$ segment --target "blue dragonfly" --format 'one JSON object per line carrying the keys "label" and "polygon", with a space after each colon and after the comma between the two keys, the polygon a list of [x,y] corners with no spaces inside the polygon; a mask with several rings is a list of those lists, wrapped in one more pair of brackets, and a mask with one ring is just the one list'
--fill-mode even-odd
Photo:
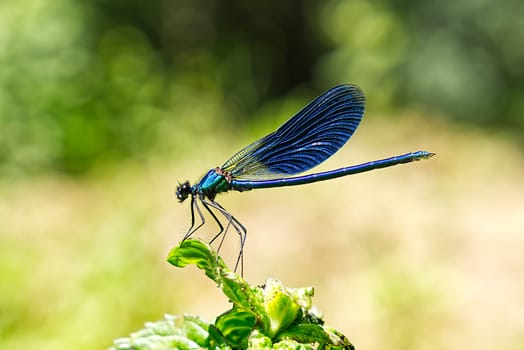
{"label": "blue dragonfly", "polygon": [[[275,131],[245,147],[230,158],[221,166],[209,170],[197,183],[192,185],[187,181],[177,186],[176,195],[180,203],[191,197],[191,226],[181,241],[186,240],[205,224],[205,218],[201,206],[207,211],[218,225],[220,231],[211,239],[210,244],[222,235],[218,251],[230,226],[238,233],[240,240],[240,250],[235,266],[235,272],[239,265],[243,273],[243,250],[247,235],[247,229],[231,214],[215,200],[216,195],[233,190],[241,192],[256,189],[302,185],[322,181],[391,166],[431,158],[435,153],[424,151],[418,151],[383,159],[323,172],[298,176],[292,176],[311,169],[326,160],[341,148],[356,130],[363,116],[365,108],[365,98],[361,89],[355,85],[340,85],[332,88],[316,98]],[[217,214],[223,217],[227,223],[225,229]],[[200,220],[197,225],[195,211]]]}

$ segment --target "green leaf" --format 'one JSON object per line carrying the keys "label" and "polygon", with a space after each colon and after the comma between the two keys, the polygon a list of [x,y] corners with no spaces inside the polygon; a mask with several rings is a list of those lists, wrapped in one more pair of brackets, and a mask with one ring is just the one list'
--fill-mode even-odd
{"label": "green leaf", "polygon": [[315,324],[299,324],[295,326],[290,328],[278,335],[278,340],[287,339],[291,339],[296,341],[300,343],[312,343],[327,344],[331,344],[332,342],[330,338],[326,333],[321,325]]}
{"label": "green leaf", "polygon": [[221,258],[204,243],[198,240],[190,239],[183,241],[177,246],[171,250],[166,260],[171,264],[178,267],[184,267],[190,264],[195,264],[198,268],[203,269],[208,277],[216,281],[216,270],[225,266]]}
{"label": "green leaf", "polygon": [[270,319],[270,327],[268,333],[268,335],[272,338],[282,330],[287,328],[296,318],[299,313],[300,309],[299,305],[294,302],[290,296],[282,292],[278,292],[272,299],[267,302],[266,306],[266,310]]}
{"label": "green leaf", "polygon": [[194,316],[184,315],[186,334],[187,338],[191,339],[195,342],[203,346],[205,345],[209,336],[209,325],[200,319]]}
{"label": "green leaf", "polygon": [[233,347],[238,347],[242,344],[247,343],[247,338],[252,331],[256,323],[256,316],[251,312],[243,310],[237,310],[233,309],[218,317],[215,323],[216,328],[219,329],[222,334]]}
{"label": "green leaf", "polygon": [[164,320],[155,322],[146,323],[145,328],[132,334],[127,338],[121,338],[114,341],[114,345],[110,350],[141,350],[188,349],[208,348],[208,332],[209,324],[197,317],[191,316],[174,316],[166,315]]}

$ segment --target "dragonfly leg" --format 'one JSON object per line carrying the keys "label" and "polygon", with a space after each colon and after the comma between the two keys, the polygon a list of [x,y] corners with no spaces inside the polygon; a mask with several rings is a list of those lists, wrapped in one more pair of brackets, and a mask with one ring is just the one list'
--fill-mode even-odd
{"label": "dragonfly leg", "polygon": [[[199,206],[198,205],[197,199],[193,196],[191,199],[191,225],[189,229],[182,239],[182,241],[184,241],[192,236],[192,234],[202,227],[203,226],[205,222],[205,218]],[[200,218],[201,222],[195,228],[195,208],[198,215]]]}
{"label": "dragonfly leg", "polygon": [[[203,213],[198,203],[198,199],[192,196],[191,207],[191,225],[189,229],[182,240],[183,241],[189,238],[198,230],[204,225],[206,221]],[[218,234],[212,239],[210,243],[211,243],[219,236],[224,232],[224,228],[222,224],[213,211],[208,206],[205,201],[202,201],[202,204],[209,213],[213,218],[218,225],[220,230]],[[195,210],[199,216],[201,222],[195,228]]]}
{"label": "dragonfly leg", "polygon": [[220,242],[217,248],[217,252],[219,252],[224,241],[228,231],[231,226],[231,222],[229,219],[225,229],[224,229],[222,225],[216,217],[211,210],[208,205],[210,204],[206,203],[203,203],[207,209],[213,216],[220,227],[220,231],[210,240],[209,244],[213,244],[217,238],[221,236]]}
{"label": "dragonfly leg", "polygon": [[224,234],[220,235],[222,234],[220,233],[215,236],[211,242],[212,243],[215,239],[221,235],[222,237],[221,237],[219,245],[217,249],[217,252],[219,252],[224,241],[228,231],[231,225],[231,221],[228,221],[228,223],[225,229]]}
{"label": "dragonfly leg", "polygon": [[231,224],[230,220],[228,220],[228,223],[225,229],[220,221],[212,210],[211,208],[218,210],[222,215],[224,213],[218,208],[210,202],[206,200],[201,200],[202,204],[204,207],[210,214],[218,225],[220,229],[218,233],[209,241],[209,244],[213,244],[218,237],[222,236],[219,245],[217,249],[217,252],[219,252],[225,237],[228,231]]}
{"label": "dragonfly leg", "polygon": [[[222,235],[224,238],[225,236],[230,226],[230,225],[229,221],[228,224],[225,229],[220,221],[217,217],[215,213],[211,210],[209,202],[205,200],[201,200],[202,204],[207,211],[208,211],[215,221],[219,227],[219,231],[209,242],[209,244],[212,244],[218,237]],[[223,237],[217,249],[217,253],[220,250],[222,243],[224,239]],[[211,206],[214,208],[216,207]]]}
{"label": "dragonfly leg", "polygon": [[[215,209],[221,213],[225,217],[228,222],[225,232],[220,244],[221,245],[224,239],[226,233],[229,226],[233,226],[235,230],[239,236],[240,242],[240,251],[236,261],[234,271],[236,272],[239,266],[240,266],[241,275],[243,275],[243,251],[247,236],[247,230],[239,221],[217,202],[213,201],[202,200],[202,203],[207,205]],[[213,240],[217,238],[222,232],[220,232]]]}

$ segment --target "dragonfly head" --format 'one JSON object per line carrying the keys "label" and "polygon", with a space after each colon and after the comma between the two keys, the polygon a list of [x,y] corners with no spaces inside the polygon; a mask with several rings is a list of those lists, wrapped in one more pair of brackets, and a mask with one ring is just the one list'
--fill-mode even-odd
{"label": "dragonfly head", "polygon": [[188,196],[192,193],[192,188],[189,182],[190,181],[185,181],[185,182],[181,184],[179,182],[179,186],[177,188],[176,193],[177,199],[181,202],[182,202],[189,197]]}

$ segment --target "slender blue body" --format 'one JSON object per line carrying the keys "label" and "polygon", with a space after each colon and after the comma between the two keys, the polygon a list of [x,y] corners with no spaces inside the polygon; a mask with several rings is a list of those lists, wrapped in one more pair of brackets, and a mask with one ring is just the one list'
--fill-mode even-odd
{"label": "slender blue body", "polygon": [[310,174],[302,176],[293,177],[270,180],[251,181],[241,180],[231,180],[231,186],[233,190],[242,191],[254,189],[281,187],[300,185],[327,180],[377,169],[429,158],[435,154],[424,151],[417,151],[380,160],[377,160],[361,164],[314,174]]}
{"label": "slender blue body", "polygon": [[[232,156],[222,166],[209,170],[199,182],[192,186],[186,181],[178,186],[176,194],[181,203],[191,195],[191,212],[192,224],[183,239],[187,239],[205,223],[205,219],[200,204],[213,218],[219,227],[219,231],[210,243],[222,235],[221,244],[229,227],[233,226],[240,238],[240,251],[235,270],[242,259],[247,230],[240,222],[219,204],[214,200],[217,194],[233,190],[241,192],[254,189],[301,185],[335,178],[429,158],[435,154],[424,151],[419,151],[320,173],[291,177],[315,167],[339,150],[355,132],[362,118],[365,108],[365,98],[361,89],[354,85],[340,85],[330,89],[311,102],[275,131],[249,145]],[[224,216],[227,224],[225,228],[216,215]],[[200,218],[200,223],[195,226],[195,211]]]}

